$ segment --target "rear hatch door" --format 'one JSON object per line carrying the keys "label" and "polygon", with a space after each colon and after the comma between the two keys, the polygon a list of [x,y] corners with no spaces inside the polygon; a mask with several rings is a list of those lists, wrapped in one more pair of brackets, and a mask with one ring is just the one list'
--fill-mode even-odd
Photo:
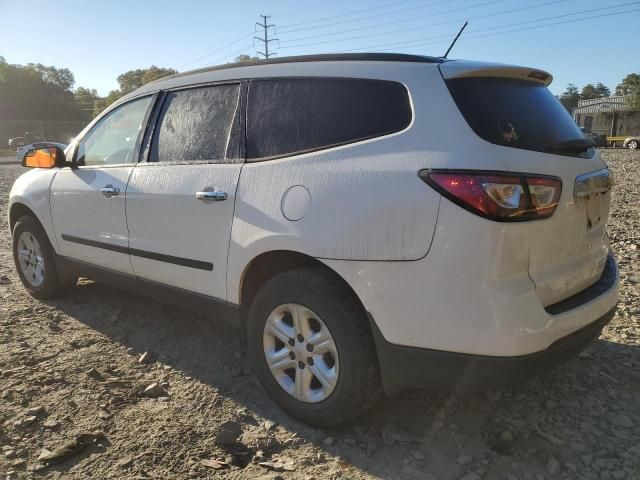
{"label": "rear hatch door", "polygon": [[481,141],[493,144],[492,152],[510,171],[557,176],[562,180],[562,192],[557,209],[551,218],[529,222],[530,233],[529,274],[536,286],[536,292],[544,306],[558,302],[586,288],[597,281],[603,271],[608,251],[606,224],[609,210],[611,181],[606,165],[565,109],[547,88],[552,78],[547,72],[529,68],[450,61],[439,66],[455,102],[470,127]]}

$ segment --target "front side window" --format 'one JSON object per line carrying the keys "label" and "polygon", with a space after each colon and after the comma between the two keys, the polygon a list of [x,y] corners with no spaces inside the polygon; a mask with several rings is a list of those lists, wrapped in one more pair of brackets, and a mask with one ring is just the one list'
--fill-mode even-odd
{"label": "front side window", "polygon": [[78,165],[95,166],[121,164],[134,162],[133,152],[137,138],[152,97],[150,96],[131,101],[114,109],[99,121],[82,139],[79,144],[76,157]]}
{"label": "front side window", "polygon": [[230,139],[238,104],[240,87],[238,84],[225,84],[177,91],[168,93],[161,110],[158,125],[154,131],[149,158],[150,162],[167,162],[212,161],[237,157],[237,148],[233,148]]}
{"label": "front side window", "polygon": [[274,79],[254,81],[249,86],[247,117],[247,159],[254,159],[286,155],[325,148],[385,135],[403,130],[410,124],[412,117],[411,104],[407,90],[401,83],[378,80],[325,78],[321,79]]}

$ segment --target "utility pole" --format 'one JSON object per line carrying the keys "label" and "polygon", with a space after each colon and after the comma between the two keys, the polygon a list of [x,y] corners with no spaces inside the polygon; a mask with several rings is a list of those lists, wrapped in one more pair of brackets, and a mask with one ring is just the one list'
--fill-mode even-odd
{"label": "utility pole", "polygon": [[253,38],[260,41],[264,43],[264,52],[257,51],[258,54],[264,56],[265,59],[269,59],[271,55],[272,56],[277,54],[275,53],[269,53],[269,43],[280,40],[276,38],[271,39],[270,40],[268,36],[269,32],[269,28],[274,27],[276,25],[266,23],[269,17],[270,19],[270,15],[260,15],[264,21],[261,23],[256,21],[256,26],[262,28],[264,36],[260,37],[254,36]]}

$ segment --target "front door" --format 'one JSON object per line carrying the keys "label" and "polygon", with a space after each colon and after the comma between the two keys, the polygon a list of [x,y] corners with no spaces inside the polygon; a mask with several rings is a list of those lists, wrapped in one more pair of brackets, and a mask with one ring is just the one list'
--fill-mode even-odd
{"label": "front door", "polygon": [[125,198],[126,186],[136,159],[139,141],[152,101],[151,95],[128,102],[114,109],[101,119],[85,134],[79,139],[75,155],[78,168],[64,168],[56,173],[51,186],[51,210],[57,243],[61,255],[97,266],[124,273],[133,274],[128,252],[128,236],[125,212]]}
{"label": "front door", "polygon": [[226,280],[227,260],[236,189],[242,165],[240,147],[240,84],[224,84],[167,92],[148,146],[148,161],[139,163],[134,169],[127,190],[127,212],[131,260],[135,274],[141,278],[226,301]]}

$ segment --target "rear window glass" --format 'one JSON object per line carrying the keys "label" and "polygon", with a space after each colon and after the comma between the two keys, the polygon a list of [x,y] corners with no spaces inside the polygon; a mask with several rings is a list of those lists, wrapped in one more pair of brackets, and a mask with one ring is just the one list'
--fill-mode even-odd
{"label": "rear window glass", "polygon": [[247,116],[247,158],[253,159],[285,155],[329,147],[401,131],[410,124],[412,116],[411,105],[406,88],[401,83],[385,81],[349,79],[276,79],[256,81],[250,83]]}
{"label": "rear window glass", "polygon": [[[579,139],[584,139],[584,135],[566,110],[545,86],[515,79],[491,78],[464,78],[447,80],[448,87],[458,107],[468,123],[478,136],[491,143],[515,148],[545,152],[562,143]],[[564,154],[584,156],[580,153],[565,153]]]}

